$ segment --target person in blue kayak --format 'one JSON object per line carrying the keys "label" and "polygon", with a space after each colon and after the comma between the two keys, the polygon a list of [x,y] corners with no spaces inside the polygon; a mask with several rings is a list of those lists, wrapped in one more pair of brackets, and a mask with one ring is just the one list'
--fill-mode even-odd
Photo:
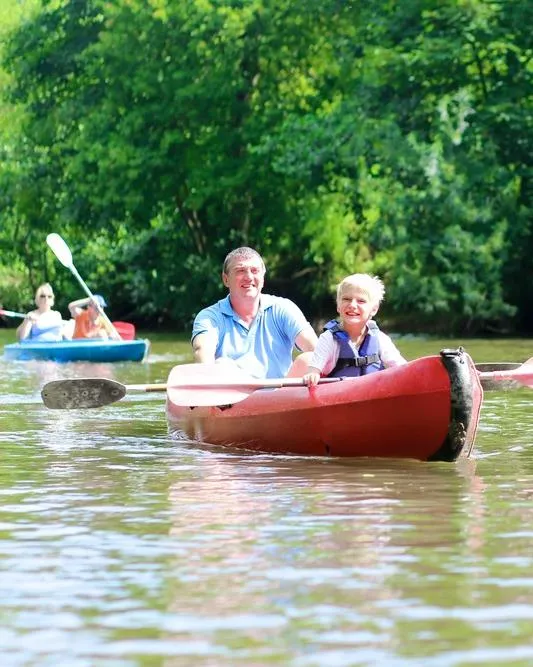
{"label": "person in blue kayak", "polygon": [[92,298],[87,297],[76,300],[69,303],[68,308],[75,323],[73,332],[72,339],[80,339],[89,338],[106,339],[109,337],[105,320],[100,313],[100,309],[106,308],[107,304],[103,296],[96,294]]}
{"label": "person in blue kayak", "polygon": [[316,385],[321,377],[356,377],[407,363],[390,337],[379,329],[372,317],[377,313],[385,292],[384,283],[377,277],[366,274],[353,274],[343,279],[337,288],[337,310],[339,314],[339,320],[331,320],[324,326],[324,331],[320,336],[303,381],[309,386]]}
{"label": "person in blue kayak", "polygon": [[[290,376],[302,376],[306,369],[317,340],[316,334],[298,306],[289,299],[262,293],[266,271],[263,259],[258,252],[248,247],[240,247],[228,253],[223,264],[222,280],[229,293],[225,298],[199,312],[194,320],[191,340],[196,362],[209,363],[220,360],[231,360],[253,377],[260,379]],[[292,362],[292,352],[296,346],[302,353]]]}
{"label": "person in blue kayak", "polygon": [[63,327],[64,325],[60,311],[53,310],[55,296],[52,288],[49,283],[44,283],[37,288],[35,295],[35,303],[37,308],[28,312],[25,318],[16,330],[16,334],[19,341],[46,342],[53,342],[63,340]]}

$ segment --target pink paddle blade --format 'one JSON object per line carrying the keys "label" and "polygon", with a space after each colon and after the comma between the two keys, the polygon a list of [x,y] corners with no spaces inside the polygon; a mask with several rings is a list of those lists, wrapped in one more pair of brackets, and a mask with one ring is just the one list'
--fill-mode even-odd
{"label": "pink paddle blade", "polygon": [[483,372],[479,373],[480,378],[483,379],[497,381],[513,380],[527,387],[533,388],[533,363],[532,365],[529,360],[519,367],[515,369],[489,372]]}

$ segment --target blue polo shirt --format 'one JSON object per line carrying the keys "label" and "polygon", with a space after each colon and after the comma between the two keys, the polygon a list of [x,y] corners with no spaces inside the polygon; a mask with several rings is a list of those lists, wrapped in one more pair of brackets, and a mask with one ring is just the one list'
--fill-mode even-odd
{"label": "blue polo shirt", "polygon": [[216,332],[218,342],[215,355],[216,358],[225,357],[235,360],[241,368],[254,377],[259,378],[276,378],[285,376],[292,362],[292,354],[296,337],[310,325],[300,309],[289,299],[266,294],[261,294],[260,306],[257,314],[249,328],[239,317],[232,308],[229,296],[206,308],[199,312],[194,320],[191,340],[201,333]]}

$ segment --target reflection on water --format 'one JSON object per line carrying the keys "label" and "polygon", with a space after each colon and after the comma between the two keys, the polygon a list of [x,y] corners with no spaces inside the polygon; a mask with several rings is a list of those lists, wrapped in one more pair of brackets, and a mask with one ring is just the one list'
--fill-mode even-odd
{"label": "reflection on water", "polygon": [[173,361],[147,364],[86,365],[4,364],[0,400],[1,464],[0,471],[0,654],[3,664],[134,665],[253,665],[274,664],[321,665],[373,664],[404,665],[529,664],[533,658],[529,630],[533,616],[532,569],[533,425],[530,390],[487,393],[473,458],[452,464],[426,464],[412,461],[336,460],[243,454],[171,440],[163,417],[164,394],[135,394],[101,410],[51,411],[41,406],[40,387],[54,378],[102,375],[125,383],[164,382]]}

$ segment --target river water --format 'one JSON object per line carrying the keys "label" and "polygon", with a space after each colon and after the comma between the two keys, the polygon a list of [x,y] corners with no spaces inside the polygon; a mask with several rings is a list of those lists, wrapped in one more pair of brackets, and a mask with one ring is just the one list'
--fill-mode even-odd
{"label": "river water", "polygon": [[[0,361],[0,665],[134,666],[225,665],[424,665],[532,665],[533,578],[533,392],[527,388],[486,393],[473,457],[453,464],[406,461],[311,459],[241,454],[172,440],[167,433],[163,394],[135,394],[100,410],[50,411],[41,404],[40,387],[54,378],[104,375],[128,384],[164,382],[172,365],[191,361],[189,346],[183,339],[153,335],[151,356],[142,364],[66,364]],[[476,361],[522,361],[533,355],[531,341],[428,340],[405,337],[396,341],[408,359],[463,344]],[[13,341],[12,331],[0,330],[0,344]]]}

